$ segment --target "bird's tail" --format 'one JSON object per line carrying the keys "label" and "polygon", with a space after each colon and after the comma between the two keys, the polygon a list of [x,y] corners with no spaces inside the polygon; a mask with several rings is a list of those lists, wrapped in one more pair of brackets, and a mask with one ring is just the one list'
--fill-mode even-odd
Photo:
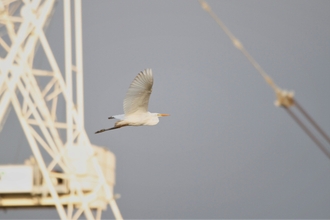
{"label": "bird's tail", "polygon": [[119,115],[114,115],[107,118],[110,119],[114,119],[123,120],[125,117],[125,115],[123,114]]}

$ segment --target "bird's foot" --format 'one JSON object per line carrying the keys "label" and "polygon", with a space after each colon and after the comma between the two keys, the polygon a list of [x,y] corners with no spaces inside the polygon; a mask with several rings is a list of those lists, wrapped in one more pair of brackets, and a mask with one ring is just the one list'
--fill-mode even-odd
{"label": "bird's foot", "polygon": [[106,129],[102,129],[100,130],[95,132],[95,134],[104,132],[105,130],[106,132]]}

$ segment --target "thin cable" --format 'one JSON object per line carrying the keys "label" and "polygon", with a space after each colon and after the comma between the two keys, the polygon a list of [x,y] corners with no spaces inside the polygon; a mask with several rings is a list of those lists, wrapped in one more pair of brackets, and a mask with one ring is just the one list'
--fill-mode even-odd
{"label": "thin cable", "polygon": [[330,139],[329,137],[321,128],[309,115],[295,99],[295,105],[297,108],[307,119],[315,128],[323,137],[330,145]]}
{"label": "thin cable", "polygon": [[262,76],[266,82],[274,91],[277,99],[275,103],[276,106],[280,106],[285,108],[290,115],[306,133],[316,144],[327,156],[330,160],[330,153],[313,134],[293,112],[288,109],[292,106],[296,106],[297,108],[323,137],[330,145],[330,139],[327,135],[317,124],[297,102],[294,98],[293,92],[288,92],[284,90],[277,86],[270,76],[266,73],[256,61],[248,52],[243,45],[230,31],[219,18],[212,10],[205,0],[198,0],[201,6],[216,22],[230,39],[235,47],[242,52],[244,56],[245,56],[258,72]]}
{"label": "thin cable", "polygon": [[272,87],[276,94],[280,93],[281,89],[277,86],[271,78],[262,68],[256,61],[248,52],[244,47],[242,43],[237,39],[217,16],[212,10],[210,6],[203,0],[199,0],[200,3],[202,8],[209,13],[209,14],[216,22],[230,39],[235,47],[242,52],[245,56],[255,68],[268,84]]}
{"label": "thin cable", "polygon": [[285,107],[284,109],[288,112],[288,113],[296,122],[305,132],[314,142],[329,159],[330,159],[330,153],[322,144],[312,133],[302,122],[290,109]]}

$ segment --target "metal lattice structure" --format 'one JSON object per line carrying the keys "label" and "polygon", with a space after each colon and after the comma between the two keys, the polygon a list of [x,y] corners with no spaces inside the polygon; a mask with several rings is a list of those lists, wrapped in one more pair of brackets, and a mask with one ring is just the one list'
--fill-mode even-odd
{"label": "metal lattice structure", "polygon": [[[83,213],[87,219],[100,219],[102,210],[109,204],[117,220],[122,218],[116,203],[113,192],[114,182],[115,157],[111,152],[91,144],[84,128],[83,79],[82,48],[81,0],[64,0],[64,24],[65,62],[64,73],[62,73],[53,53],[44,31],[54,9],[55,0],[0,0],[0,131],[9,110],[12,106],[16,113],[32,151],[38,168],[42,178],[40,185],[45,190],[40,190],[34,194],[23,198],[2,197],[0,206],[55,206],[61,219],[78,219]],[[34,66],[35,60],[36,48],[43,51],[50,67],[49,69],[39,69]],[[67,115],[62,116],[57,112],[62,100]],[[65,190],[59,191],[59,182],[65,183]],[[45,154],[51,158],[50,162],[45,160]],[[75,40],[72,39],[72,30],[74,31]],[[74,1],[74,10],[70,8]],[[37,194],[38,200],[33,199]],[[70,18],[75,17],[73,23]],[[60,172],[54,172],[57,168]],[[70,12],[74,11],[73,17]],[[74,24],[74,29],[70,26]]]}

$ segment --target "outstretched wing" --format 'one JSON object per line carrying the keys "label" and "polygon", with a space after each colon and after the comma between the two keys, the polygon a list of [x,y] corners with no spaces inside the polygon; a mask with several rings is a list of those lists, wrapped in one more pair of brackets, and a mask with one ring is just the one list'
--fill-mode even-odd
{"label": "outstretched wing", "polygon": [[146,70],[140,72],[135,78],[131,84],[128,90],[123,104],[125,116],[139,112],[143,113],[148,111],[148,106],[149,100],[152,90],[153,83],[153,79],[152,70],[150,69],[144,69]]}

